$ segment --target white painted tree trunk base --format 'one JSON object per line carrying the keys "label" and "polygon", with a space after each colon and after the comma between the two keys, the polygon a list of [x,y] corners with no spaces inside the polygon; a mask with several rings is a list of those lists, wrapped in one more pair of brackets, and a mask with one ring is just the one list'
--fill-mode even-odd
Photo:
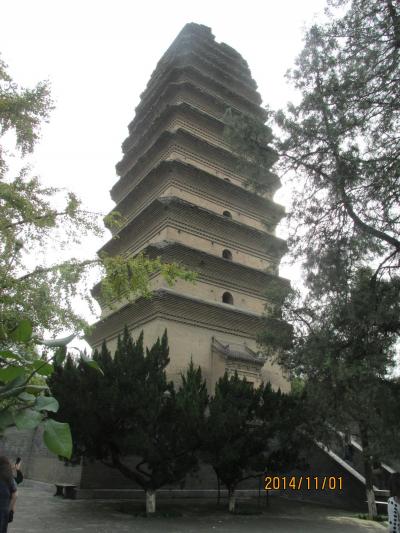
{"label": "white painted tree trunk base", "polygon": [[229,493],[229,512],[231,513],[235,513],[236,505],[236,496],[235,492],[231,492],[233,493]]}
{"label": "white painted tree trunk base", "polygon": [[146,514],[154,514],[156,510],[156,493],[155,491],[147,490],[146,493]]}
{"label": "white painted tree trunk base", "polygon": [[372,519],[376,517],[377,517],[377,508],[375,498],[374,491],[370,489],[366,489],[368,506],[368,510],[369,518]]}

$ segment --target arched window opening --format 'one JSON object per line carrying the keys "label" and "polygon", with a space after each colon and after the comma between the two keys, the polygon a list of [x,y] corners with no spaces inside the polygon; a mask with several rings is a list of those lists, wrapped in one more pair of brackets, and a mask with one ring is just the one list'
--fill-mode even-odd
{"label": "arched window opening", "polygon": [[222,297],[222,302],[228,304],[233,305],[233,303],[234,303],[232,294],[228,292],[225,292]]}
{"label": "arched window opening", "polygon": [[230,218],[232,218],[232,216],[230,212],[226,210],[223,212],[223,216]]}
{"label": "arched window opening", "polygon": [[232,254],[230,250],[226,249],[224,249],[222,253],[222,257],[228,260],[232,261]]}

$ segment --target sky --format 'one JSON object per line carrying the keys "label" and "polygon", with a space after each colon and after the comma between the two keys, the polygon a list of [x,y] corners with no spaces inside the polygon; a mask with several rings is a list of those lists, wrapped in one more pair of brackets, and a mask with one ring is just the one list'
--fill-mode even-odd
{"label": "sky", "polygon": [[[41,80],[50,80],[55,107],[49,122],[43,127],[41,140],[29,161],[35,174],[39,175],[44,184],[72,190],[81,198],[88,209],[106,214],[114,207],[108,192],[117,180],[115,165],[121,158],[121,144],[127,136],[127,126],[134,116],[135,108],[157,62],[185,24],[193,21],[211,27],[218,42],[225,42],[237,50],[247,61],[264,103],[274,109],[281,108],[297,97],[285,79],[285,72],[294,65],[294,60],[301,50],[304,29],[323,16],[326,0],[287,0],[283,2],[268,0],[249,0],[241,2],[223,0],[183,1],[179,0],[144,2],[117,0],[68,0],[2,0],[2,28],[0,34],[0,50],[2,58],[9,66],[9,74],[21,85],[31,87]],[[87,239],[79,250],[68,250],[72,256],[92,257],[108,237]],[[280,274],[293,279],[298,275],[291,266],[283,266]],[[286,204],[288,192],[283,188],[274,198],[281,203]]]}

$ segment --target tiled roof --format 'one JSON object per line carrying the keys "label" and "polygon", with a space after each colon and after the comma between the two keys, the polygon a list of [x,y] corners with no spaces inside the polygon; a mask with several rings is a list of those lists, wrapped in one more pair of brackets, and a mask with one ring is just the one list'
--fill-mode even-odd
{"label": "tiled roof", "polygon": [[253,351],[244,344],[232,343],[227,344],[217,340],[218,339],[213,338],[213,349],[221,354],[226,358],[232,360],[236,360],[254,364],[260,366],[264,366],[265,360],[261,358]]}

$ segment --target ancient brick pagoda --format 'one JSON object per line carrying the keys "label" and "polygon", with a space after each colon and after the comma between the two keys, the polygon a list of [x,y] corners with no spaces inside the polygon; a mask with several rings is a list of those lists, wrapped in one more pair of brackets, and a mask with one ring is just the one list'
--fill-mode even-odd
{"label": "ancient brick pagoda", "polygon": [[104,338],[112,352],[125,323],[135,337],[144,329],[145,344],[150,345],[167,328],[170,346],[169,376],[174,379],[186,368],[191,358],[201,367],[210,389],[225,371],[235,372],[256,384],[263,380],[286,389],[287,384],[279,368],[266,362],[258,355],[256,337],[261,325],[261,317],[269,302],[263,293],[271,283],[286,283],[278,274],[279,261],[285,250],[285,242],[275,236],[275,228],[283,214],[283,208],[271,200],[280,184],[278,178],[271,181],[263,197],[246,189],[247,178],[238,171],[238,158],[224,139],[222,118],[227,108],[259,118],[265,118],[260,96],[245,60],[228,45],[216,42],[209,28],[194,23],[186,25],[158,63],[136,109],[135,117],[129,126],[129,135],[122,145],[123,157],[116,167],[120,178],[110,191],[116,208],[126,219],[126,224],[118,232],[118,239],[112,239],[101,249],[110,254],[134,255],[141,252],[168,262],[176,261],[199,273],[195,284],[179,280],[171,289],[159,275],[151,279],[155,295],[150,299],[139,299],[132,303],[122,302],[112,309],[102,306],[102,315],[89,339],[93,347],[99,347]]}

